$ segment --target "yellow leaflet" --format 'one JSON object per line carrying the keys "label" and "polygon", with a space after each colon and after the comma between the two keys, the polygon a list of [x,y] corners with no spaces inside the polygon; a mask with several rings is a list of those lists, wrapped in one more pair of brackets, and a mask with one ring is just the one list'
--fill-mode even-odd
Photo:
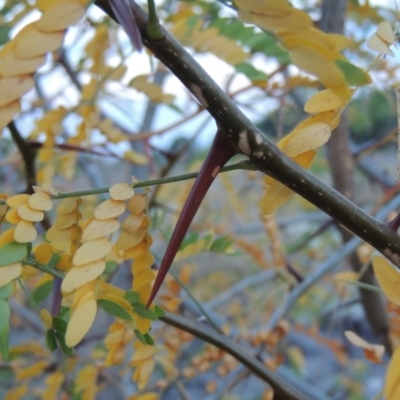
{"label": "yellow leaflet", "polygon": [[95,218],[99,220],[104,220],[117,217],[118,216],[122,214],[125,210],[125,203],[121,201],[118,201],[110,199],[112,200],[107,200],[99,204],[96,208],[94,214]]}
{"label": "yellow leaflet", "polygon": [[344,106],[346,100],[336,95],[331,89],[326,89],[318,92],[307,101],[304,107],[304,111],[308,113],[316,113],[328,111],[333,110],[337,110]]}
{"label": "yellow leaflet", "polygon": [[131,363],[135,366],[136,366],[143,363],[143,361],[154,356],[155,352],[155,347],[153,346],[145,346],[147,347],[140,348],[134,351],[134,353],[131,359]]}
{"label": "yellow leaflet", "polygon": [[100,220],[94,219],[84,228],[82,236],[82,240],[83,242],[96,239],[106,235],[108,235],[118,230],[120,226],[119,221],[114,218],[110,218],[112,219]]}
{"label": "yellow leaflet", "polygon": [[85,243],[79,248],[73,258],[73,263],[75,266],[79,266],[90,263],[105,257],[112,249],[112,245],[107,238],[102,237]]}
{"label": "yellow leaflet", "polygon": [[71,212],[76,209],[78,208],[81,203],[81,199],[79,198],[66,198],[61,201],[58,206],[56,210],[58,214],[67,213]]}
{"label": "yellow leaflet", "polygon": [[133,275],[138,274],[141,269],[146,268],[150,268],[151,266],[154,262],[154,258],[150,251],[147,250],[146,252],[142,254],[135,258],[132,264],[132,271]]}
{"label": "yellow leaflet", "polygon": [[65,376],[63,372],[58,371],[54,371],[56,372],[52,373],[47,377],[45,381],[47,385],[46,389],[42,392],[42,398],[43,400],[48,399],[56,399],[61,386],[64,381]]}
{"label": "yellow leaflet", "polygon": [[150,360],[145,361],[145,363],[138,368],[139,374],[137,382],[138,382],[138,388],[141,390],[145,387],[155,367],[155,361],[152,359],[148,359]]}
{"label": "yellow leaflet", "polygon": [[47,10],[37,24],[37,28],[43,32],[47,32],[60,31],[65,29],[72,25],[76,24],[83,17],[85,13],[85,7],[78,2],[74,1],[70,1],[57,4]]}
{"label": "yellow leaflet", "polygon": [[398,347],[393,354],[388,366],[385,379],[384,395],[386,400],[398,400],[400,397],[400,348]]}
{"label": "yellow leaflet", "polygon": [[[299,46],[290,50],[292,62],[297,66],[307,72],[317,77],[323,85],[330,88],[346,86],[346,81],[344,76],[338,67],[333,62],[333,60],[327,58],[322,54],[314,49],[303,46]],[[340,59],[339,54],[336,59]]]}
{"label": "yellow leaflet", "polygon": [[131,184],[125,183],[118,183],[113,185],[112,185],[109,190],[110,196],[112,199],[117,201],[120,200],[127,200],[134,196],[134,189],[133,189]]}
{"label": "yellow leaflet", "polygon": [[138,91],[145,93],[153,102],[158,103],[172,104],[174,100],[175,96],[168,94],[164,94],[161,87],[153,83],[148,81],[148,75],[140,75],[130,80],[129,86],[133,87]]}
{"label": "yellow leaflet", "polygon": [[24,396],[28,393],[28,385],[26,384],[22,385],[19,385],[16,387],[7,391],[7,393],[5,396],[4,400],[23,400]]}
{"label": "yellow leaflet", "polygon": [[152,282],[154,278],[153,274],[151,270],[152,269],[142,269],[136,274],[135,274],[133,282],[133,288],[134,290],[145,284],[148,284]]}
{"label": "yellow leaflet", "polygon": [[20,221],[16,226],[14,234],[14,237],[15,241],[22,243],[27,243],[31,242],[36,239],[37,233],[37,232],[32,222],[26,221]]}
{"label": "yellow leaflet", "polygon": [[132,259],[137,257],[146,252],[149,246],[147,242],[144,240],[138,244],[125,250],[124,251],[122,255],[123,259]]}
{"label": "yellow leaflet", "polygon": [[6,215],[6,221],[7,221],[11,223],[16,225],[16,224],[22,220],[22,219],[18,214],[18,213],[17,209],[12,209],[8,211]]}
{"label": "yellow leaflet", "polygon": [[44,325],[47,331],[48,330],[52,328],[52,316],[49,312],[49,311],[43,308],[43,309],[40,310],[40,318]]}
{"label": "yellow leaflet", "polygon": [[125,152],[123,157],[124,157],[125,160],[131,162],[132,164],[139,165],[147,165],[148,163],[148,157],[133,150],[129,150]]}
{"label": "yellow leaflet", "polygon": [[391,26],[390,22],[386,21],[382,21],[378,26],[377,31],[368,39],[367,44],[368,48],[381,54],[384,54],[394,56],[393,51],[388,47],[395,44],[395,38],[392,26]]}
{"label": "yellow leaflet", "polygon": [[50,195],[44,192],[42,192],[38,191],[30,196],[28,200],[28,204],[32,209],[44,211],[48,211],[52,209],[52,203]]}
{"label": "yellow leaflet", "polygon": [[75,231],[75,226],[72,226],[68,228],[60,230],[53,226],[46,232],[46,239],[52,242],[59,241],[65,241],[71,239],[71,238]]}
{"label": "yellow leaflet", "polygon": [[0,287],[4,286],[21,275],[22,271],[22,268],[21,263],[15,263],[7,266],[2,266],[0,269]]}
{"label": "yellow leaflet", "polygon": [[337,273],[333,276],[333,280],[336,281],[340,281],[337,283],[343,283],[343,281],[350,282],[357,282],[358,280],[358,274],[354,272],[350,271],[345,271]]}
{"label": "yellow leaflet", "polygon": [[10,104],[19,99],[26,93],[34,87],[34,80],[31,76],[23,75],[25,76],[11,77],[0,77],[0,108]]}
{"label": "yellow leaflet", "polygon": [[61,290],[66,293],[70,292],[87,283],[95,279],[101,275],[104,271],[107,263],[103,260],[98,260],[91,263],[85,264],[81,266],[74,267],[68,272],[63,280],[61,287]]}
{"label": "yellow leaflet", "polygon": [[379,284],[383,290],[388,299],[397,305],[400,305],[400,271],[391,264],[391,263],[381,256],[375,256],[372,263],[374,272]]}
{"label": "yellow leaflet", "polygon": [[72,315],[79,303],[83,298],[94,298],[94,291],[96,287],[98,280],[93,280],[78,288],[75,292],[73,296],[73,299],[70,311],[70,315]]}
{"label": "yellow leaflet", "polygon": [[7,230],[0,235],[0,247],[2,247],[8,243],[14,241],[14,234],[15,228],[12,228]]}
{"label": "yellow leaflet", "polygon": [[[19,100],[18,100],[0,108],[0,131],[10,122],[11,122],[16,115],[21,112],[21,108]],[[0,135],[1,137],[1,132]]]}
{"label": "yellow leaflet", "polygon": [[117,251],[124,250],[128,249],[140,243],[143,239],[146,233],[146,229],[142,227],[138,228],[135,232],[129,233],[122,231],[116,243],[116,247]]}
{"label": "yellow leaflet", "polygon": [[105,76],[106,74],[109,80],[114,80],[118,81],[122,79],[127,71],[127,67],[124,65],[120,65],[116,68],[112,67],[107,68],[106,72],[105,70]]}
{"label": "yellow leaflet", "polygon": [[68,324],[65,336],[65,341],[68,347],[72,347],[78,344],[84,337],[91,327],[94,321],[97,311],[97,303],[93,296],[93,292],[91,292],[86,295],[82,297],[73,312]]}
{"label": "yellow leaflet", "polygon": [[20,205],[27,204],[29,199],[30,195],[26,194],[17,194],[19,195],[14,195],[10,197],[6,200],[6,204],[10,207],[15,208],[19,207]]}
{"label": "yellow leaflet", "polygon": [[144,318],[139,315],[136,315],[136,326],[140,333],[144,334],[148,332],[151,326],[151,320]]}
{"label": "yellow leaflet", "polygon": [[34,377],[40,375],[42,375],[44,370],[47,368],[50,363],[50,361],[46,360],[41,360],[25,368],[16,369],[16,379],[21,380]]}
{"label": "yellow leaflet", "polygon": [[79,219],[81,219],[82,215],[76,210],[73,211],[69,213],[65,213],[57,215],[53,226],[57,229],[64,229],[76,224]]}
{"label": "yellow leaflet", "polygon": [[133,214],[136,215],[142,213],[146,210],[146,196],[141,194],[138,194],[133,197],[128,201],[126,206],[128,211]]}
{"label": "yellow leaflet", "polygon": [[75,172],[75,166],[77,157],[77,153],[75,152],[67,152],[61,156],[61,171],[66,180],[70,181],[73,177]]}
{"label": "yellow leaflet", "polygon": [[124,290],[120,288],[107,283],[101,280],[100,281],[100,292],[102,293],[106,293],[107,295],[111,295],[115,296],[122,297],[125,295],[125,291]]}
{"label": "yellow leaflet", "polygon": [[110,301],[115,303],[119,305],[125,310],[127,311],[130,316],[134,319],[136,314],[134,313],[132,305],[126,300],[121,297],[111,294],[108,293],[104,293],[97,296],[97,300],[102,300],[102,299]]}
{"label": "yellow leaflet", "polygon": [[42,243],[36,248],[34,252],[35,256],[35,260],[39,263],[45,265],[47,265],[51,258],[53,254],[53,248],[51,244],[49,243]]}
{"label": "yellow leaflet", "polygon": [[38,30],[37,25],[37,21],[28,25],[21,30],[13,40],[15,40],[17,44],[15,50],[15,57],[22,59],[37,57],[56,50],[61,47],[64,37],[64,32],[62,31],[44,33]]}
{"label": "yellow leaflet", "polygon": [[312,24],[310,17],[305,13],[292,7],[285,1],[265,0],[261,1],[257,0],[235,0],[235,5],[238,9],[239,18],[247,22],[251,22],[256,24],[260,27],[267,30],[287,30],[289,27],[293,30],[304,30],[310,28]]}
{"label": "yellow leaflet", "polygon": [[27,58],[25,59],[17,58],[14,53],[14,50],[17,44],[16,42],[12,40],[7,44],[13,47],[12,51],[8,51],[4,55],[2,51],[0,55],[1,59],[0,70],[0,75],[4,77],[14,77],[22,75],[27,75],[34,74],[39,68],[39,67],[45,63],[46,58],[44,54],[33,58]]}
{"label": "yellow leaflet", "polygon": [[[263,213],[267,215],[272,213],[289,199],[294,193],[294,192],[279,182],[271,178],[267,177],[265,179],[265,183],[269,186],[263,196],[261,202],[261,208]],[[317,152],[310,150],[295,157],[292,159],[304,168],[308,168],[311,164]]]}
{"label": "yellow leaflet", "polygon": [[18,215],[24,220],[33,222],[37,222],[43,220],[44,216],[44,215],[43,211],[40,211],[32,209],[28,204],[23,204],[17,208]]}
{"label": "yellow leaflet", "polygon": [[[133,289],[137,291],[140,296],[140,302],[144,304],[146,304],[149,298],[150,294],[152,290],[152,286],[149,282],[148,284],[140,285],[142,286],[137,287],[134,285],[133,284]],[[148,270],[150,269],[145,269]]]}
{"label": "yellow leaflet", "polygon": [[145,216],[143,212],[137,214],[133,214],[129,216],[123,221],[122,225],[122,229],[128,233],[133,234],[136,230],[142,226],[143,219]]}

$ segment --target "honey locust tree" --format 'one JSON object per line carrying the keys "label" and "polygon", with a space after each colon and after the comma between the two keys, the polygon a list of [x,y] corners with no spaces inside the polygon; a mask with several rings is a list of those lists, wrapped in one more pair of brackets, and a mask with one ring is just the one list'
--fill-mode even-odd
{"label": "honey locust tree", "polygon": [[[233,398],[292,399],[369,398],[381,390],[387,400],[399,398],[398,324],[400,248],[397,188],[381,167],[379,157],[395,171],[396,103],[392,88],[397,86],[397,63],[391,59],[398,36],[394,10],[354,1],[293,2],[270,0],[143,2],[128,0],[3,0],[1,14],[0,84],[1,166],[2,188],[0,196],[0,310],[1,396],[7,399],[37,398],[118,399],[220,398],[230,393]],[[382,379],[373,387],[366,378],[372,374]],[[204,154],[204,137],[213,139]],[[326,183],[329,169],[332,173],[332,185]],[[355,318],[353,310],[362,310],[362,317]],[[392,358],[387,368],[380,364]]]}

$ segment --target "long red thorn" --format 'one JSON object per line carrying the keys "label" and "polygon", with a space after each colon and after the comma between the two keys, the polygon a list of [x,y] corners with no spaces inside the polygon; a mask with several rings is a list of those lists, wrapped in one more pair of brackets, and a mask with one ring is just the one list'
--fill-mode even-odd
{"label": "long red thorn", "polygon": [[212,183],[223,166],[238,152],[228,139],[218,130],[214,139],[213,143],[205,161],[198,175],[182,210],[171,238],[169,242],[151,293],[147,303],[147,307],[151,304],[159,290],[168,272],[183,239],[200,205]]}

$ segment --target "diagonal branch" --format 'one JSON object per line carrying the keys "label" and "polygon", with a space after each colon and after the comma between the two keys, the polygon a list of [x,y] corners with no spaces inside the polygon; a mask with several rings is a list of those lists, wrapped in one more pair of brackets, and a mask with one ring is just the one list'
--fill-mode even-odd
{"label": "diagonal branch", "polygon": [[[149,37],[147,22],[147,13],[134,2],[129,3],[141,34],[144,45],[156,55],[189,90],[214,118],[221,130],[233,144],[239,148],[243,154],[247,155],[261,171],[279,181],[300,195],[325,212],[355,234],[370,244],[400,267],[400,237],[385,224],[377,221],[339,193],[302,168],[282,152],[259,131],[231,100],[227,95],[211,78],[197,62],[168,32],[164,31],[164,38],[156,40]],[[114,19],[116,19],[106,0],[98,0],[94,2]]]}

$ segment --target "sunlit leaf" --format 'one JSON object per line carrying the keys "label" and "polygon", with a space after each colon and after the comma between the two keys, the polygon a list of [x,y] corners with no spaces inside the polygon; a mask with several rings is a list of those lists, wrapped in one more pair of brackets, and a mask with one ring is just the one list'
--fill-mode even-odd
{"label": "sunlit leaf", "polygon": [[102,237],[91,241],[85,242],[77,251],[73,258],[73,262],[75,266],[79,266],[93,262],[102,258],[106,256],[110,252],[112,248],[112,244],[110,242],[107,238]]}
{"label": "sunlit leaf", "polygon": [[380,256],[375,256],[372,263],[373,269],[376,277],[380,285],[388,299],[394,303],[400,306],[400,271],[396,268],[388,261],[384,257]]}
{"label": "sunlit leaf", "polygon": [[28,204],[23,204],[17,208],[18,215],[24,220],[26,221],[37,222],[43,220],[44,216],[44,215],[43,211],[37,210],[32,209]]}
{"label": "sunlit leaf", "polygon": [[93,240],[110,234],[115,232],[119,229],[120,225],[119,221],[114,218],[109,218],[111,219],[101,220],[93,219],[85,228],[82,235],[82,241]]}
{"label": "sunlit leaf", "polygon": [[14,77],[0,77],[0,107],[3,107],[12,103],[17,100],[19,100],[22,96],[33,88],[35,83],[33,77],[26,75],[22,76]]}
{"label": "sunlit leaf", "polygon": [[94,293],[90,292],[81,298],[81,299],[75,309],[68,323],[67,329],[65,335],[65,342],[68,347],[73,347],[79,343],[90,329],[94,321],[97,311],[97,303],[94,297]]}
{"label": "sunlit leaf", "polygon": [[0,287],[7,285],[9,283],[20,276],[22,272],[22,268],[21,263],[14,263],[9,265],[1,267],[0,270]]}
{"label": "sunlit leaf", "polygon": [[127,200],[134,196],[134,190],[131,184],[125,183],[118,183],[113,185],[112,185],[109,190],[110,195],[113,200]]}
{"label": "sunlit leaf", "polygon": [[46,11],[42,17],[38,22],[37,27],[40,31],[47,32],[59,31],[67,28],[72,25],[76,24],[85,14],[85,7],[78,2],[74,1],[68,2],[63,2],[52,7]]}
{"label": "sunlit leaf", "polygon": [[125,203],[122,201],[118,201],[110,199],[103,202],[98,205],[95,210],[94,213],[95,218],[99,220],[104,220],[117,217],[118,216],[122,214],[125,210]]}
{"label": "sunlit leaf", "polygon": [[51,210],[53,205],[51,199],[50,195],[44,192],[37,192],[29,196],[28,203],[31,208],[36,210],[47,211]]}
{"label": "sunlit leaf", "polygon": [[18,222],[15,229],[14,236],[15,241],[22,243],[27,243],[31,242],[36,239],[37,235],[37,232],[32,222],[22,220],[22,221]]}
{"label": "sunlit leaf", "polygon": [[61,286],[61,290],[66,293],[70,292],[87,283],[95,279],[101,275],[104,271],[106,266],[106,262],[102,259],[96,261],[79,266],[74,267],[68,272],[64,278]]}

